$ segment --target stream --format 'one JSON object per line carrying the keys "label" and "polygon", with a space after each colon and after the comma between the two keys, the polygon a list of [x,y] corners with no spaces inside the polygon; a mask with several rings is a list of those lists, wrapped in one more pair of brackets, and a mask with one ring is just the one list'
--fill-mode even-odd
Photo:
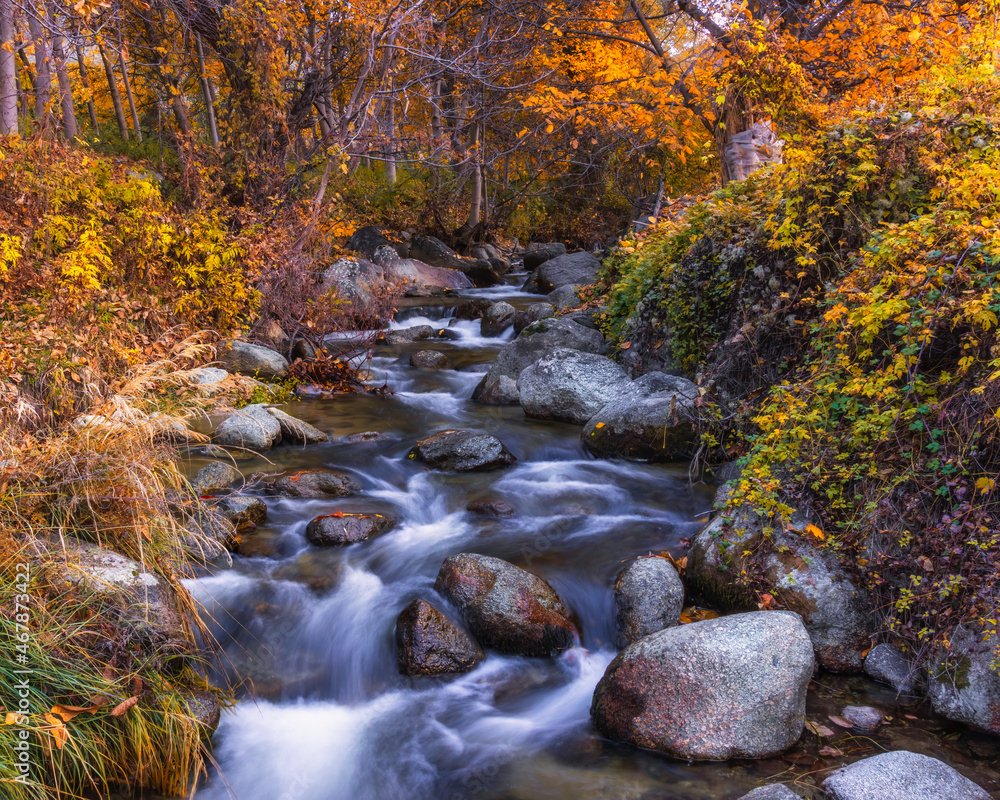
{"label": "stream", "polygon": [[[595,460],[582,449],[579,426],[526,419],[519,407],[483,406],[467,398],[513,330],[493,339],[479,336],[479,322],[454,319],[454,300],[413,300],[400,309],[394,328],[427,323],[449,329],[450,337],[377,350],[370,365],[373,385],[387,384],[391,394],[304,398],[285,409],[330,434],[331,442],[307,447],[282,447],[236,464],[245,475],[327,467],[349,473],[364,489],[358,496],[332,499],[267,498],[269,519],[248,537],[250,556],[233,556],[233,567],[188,583],[210,615],[220,651],[213,679],[237,685],[241,702],[224,713],[214,740],[217,767],[195,800],[449,800],[733,798],[765,782],[801,780],[796,791],[807,796],[812,772],[829,764],[816,753],[823,742],[806,740],[787,756],[753,762],[687,763],[606,741],[589,724],[590,695],[615,654],[612,582],[626,560],[667,550],[679,557],[711,510],[712,488],[689,484],[686,465],[651,465]],[[502,557],[549,580],[574,614],[582,642],[555,660],[488,654],[486,661],[470,673],[446,679],[402,677],[397,671],[394,634],[395,618],[414,597],[448,608],[432,587],[443,559],[461,551]],[[931,716],[919,700],[897,700],[892,690],[861,678],[820,674],[811,693],[809,716],[823,721],[849,703],[874,704],[894,719],[877,734],[837,740],[851,758],[903,747],[942,758],[995,794],[1000,778],[987,742]],[[496,472],[453,474],[436,471],[406,456],[415,441],[447,427],[492,432],[519,458],[516,465]],[[311,518],[339,511],[392,513],[399,524],[381,537],[343,548],[314,548],[305,541],[304,530]],[[503,299],[520,308],[542,298],[503,286],[464,292],[462,296]],[[487,519],[465,510],[479,498],[502,499],[517,511],[510,519]],[[409,355],[424,348],[445,351],[454,368],[434,370],[410,367]],[[380,436],[344,443],[343,436],[376,431]],[[208,461],[192,457],[192,473]]]}

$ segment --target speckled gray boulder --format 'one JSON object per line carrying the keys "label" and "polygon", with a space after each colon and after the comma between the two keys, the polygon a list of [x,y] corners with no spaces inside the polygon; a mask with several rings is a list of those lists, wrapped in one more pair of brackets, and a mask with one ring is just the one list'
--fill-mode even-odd
{"label": "speckled gray boulder", "polygon": [[637,641],[615,657],[594,692],[591,714],[596,727],[609,738],[686,759],[724,760],[731,758],[763,758],[783,752],[798,741],[804,725],[806,693],[815,665],[812,644],[799,616],[791,612],[777,611],[741,614],[665,629]]}
{"label": "speckled gray boulder", "polygon": [[836,771],[821,784],[829,800],[990,800],[989,794],[951,767],[935,758],[906,751],[892,751],[858,761]]}
{"label": "speckled gray boulder", "polygon": [[[777,530],[770,536],[764,536],[762,519],[751,509],[740,507],[716,518],[691,541],[686,576],[688,586],[705,600],[724,610],[749,610],[756,607],[757,597],[740,578],[742,571],[753,569],[764,577],[769,591],[781,600],[785,607],[801,615],[811,638],[820,664],[835,672],[860,672],[863,666],[863,653],[868,645],[873,623],[867,599],[857,588],[832,555],[815,547],[801,534],[790,534]],[[808,522],[802,514],[792,515],[790,527],[805,532]]]}
{"label": "speckled gray boulder", "polygon": [[219,498],[213,502],[219,513],[233,525],[237,532],[243,532],[252,530],[267,518],[267,506],[260,498],[238,494],[232,494]]}
{"label": "speckled gray boulder", "polygon": [[631,382],[624,369],[610,359],[603,356],[567,348],[556,348],[522,371],[517,381],[520,405],[528,417],[583,424],[610,401],[621,393]]}
{"label": "speckled gray boulder", "polygon": [[513,325],[514,318],[517,312],[513,306],[503,300],[492,304],[483,315],[480,326],[482,337],[495,337],[501,335],[505,330]]}
{"label": "speckled gray boulder", "polygon": [[281,441],[282,433],[278,420],[268,412],[263,404],[254,404],[234,412],[217,427],[213,435],[213,441],[218,445],[245,449],[261,452],[269,450]]}
{"label": "speckled gray boulder", "polygon": [[739,798],[739,800],[801,800],[801,797],[783,784],[773,784],[768,786],[760,787]]}
{"label": "speckled gray boulder", "polygon": [[620,571],[614,585],[617,631],[616,645],[623,648],[648,635],[679,624],[684,597],[684,587],[676,570],[664,557],[653,556],[637,559]]}
{"label": "speckled gray boulder", "polygon": [[437,469],[456,472],[474,472],[495,470],[515,463],[517,459],[500,440],[490,434],[466,430],[451,430],[438,433],[418,442],[410,452],[410,457],[419,459]]}
{"label": "speckled gray boulder", "polygon": [[329,436],[310,424],[288,414],[280,409],[271,407],[266,409],[268,413],[278,421],[281,431],[283,441],[287,443],[306,445],[329,441]]}
{"label": "speckled gray boulder", "polygon": [[474,391],[472,399],[483,403],[505,405],[516,405],[519,401],[517,381],[522,371],[556,348],[563,347],[589,353],[604,354],[606,349],[604,337],[600,332],[589,329],[570,321],[551,318],[537,321],[525,328],[514,341],[504,347],[499,353],[496,360]]}
{"label": "speckled gray boulder", "polygon": [[578,292],[581,287],[576,284],[570,284],[558,288],[554,290],[547,295],[547,301],[557,310],[562,311],[579,306],[582,302]]}
{"label": "speckled gray boulder", "polygon": [[392,330],[386,333],[380,340],[381,343],[392,346],[397,346],[433,338],[437,331],[429,325],[418,325],[402,329]]}
{"label": "speckled gray boulder", "polygon": [[200,469],[190,481],[191,490],[197,496],[212,495],[218,492],[228,490],[238,481],[242,478],[241,472],[231,465],[220,461],[216,461],[208,464]]}
{"label": "speckled gray boulder", "polygon": [[560,287],[567,285],[588,285],[593,283],[601,265],[599,260],[593,255],[587,252],[567,253],[546,261],[539,266],[537,272],[537,283],[540,291],[547,294]]}
{"label": "speckled gray boulder", "polygon": [[555,590],[544,580],[501,559],[482,555],[465,553],[452,556],[445,560],[438,574],[434,588],[457,608],[471,631],[483,645],[504,653],[542,657],[553,655],[574,645],[578,636],[575,627],[568,617],[568,612]]}
{"label": "speckled gray boulder", "polygon": [[396,626],[397,658],[400,673],[409,676],[452,674],[469,672],[484,659],[483,649],[466,632],[446,618],[440,611],[424,600],[415,599],[398,615]]}
{"label": "speckled gray boulder", "polygon": [[219,361],[222,367],[231,372],[246,375],[264,380],[272,380],[286,375],[289,365],[287,359],[275,351],[265,347],[245,342],[235,341],[220,352]]}
{"label": "speckled gray boulder", "polygon": [[915,689],[916,681],[916,672],[910,662],[897,648],[890,644],[884,643],[871,648],[864,661],[864,672],[874,680],[891,686],[898,692],[906,694],[912,693]]}
{"label": "speckled gray boulder", "polygon": [[958,625],[951,636],[951,648],[936,653],[928,667],[927,693],[936,712],[947,718],[1000,736],[1000,676],[992,668],[996,655],[994,640],[986,641],[980,633],[970,625]]}
{"label": "speckled gray boulder", "polygon": [[554,316],[555,310],[551,304],[546,303],[534,303],[521,310],[517,311],[515,315],[513,324],[515,335],[519,334],[532,323]]}
{"label": "speckled gray boulder", "polygon": [[448,358],[443,352],[434,350],[422,350],[411,354],[409,361],[411,366],[429,369],[447,369],[451,368],[451,363]]}
{"label": "speckled gray boulder", "polygon": [[566,253],[567,249],[564,243],[536,243],[528,246],[525,250],[522,255],[525,270],[534,270],[543,263]]}
{"label": "speckled gray boulder", "polygon": [[695,439],[694,421],[696,417],[694,402],[699,396],[698,388],[691,381],[661,373],[650,373],[634,381],[594,412],[587,422],[582,435],[582,441],[589,451],[598,457],[634,460],[674,460],[690,455]]}

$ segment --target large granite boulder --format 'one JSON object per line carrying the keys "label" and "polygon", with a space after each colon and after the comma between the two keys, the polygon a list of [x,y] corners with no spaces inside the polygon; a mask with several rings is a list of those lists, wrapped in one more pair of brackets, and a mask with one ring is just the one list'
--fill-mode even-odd
{"label": "large granite boulder", "polygon": [[465,553],[449,557],[444,561],[435,583],[435,589],[457,607],[470,630],[483,645],[505,653],[543,657],[549,656],[573,646],[577,639],[576,628],[569,619],[568,611],[555,591],[546,581],[501,559],[482,555]]}
{"label": "large granite boulder", "polygon": [[517,381],[523,370],[557,348],[569,348],[587,353],[604,354],[606,350],[604,336],[598,332],[568,321],[557,319],[543,319],[529,325],[509,344],[502,349],[490,369],[474,390],[472,398],[478,402],[500,405],[515,405],[520,402]]}
{"label": "large granite boulder", "polygon": [[857,761],[832,773],[821,785],[829,800],[931,800],[989,800],[991,795],[939,759],[907,751],[891,751]]}
{"label": "large granite boulder", "polygon": [[928,665],[927,692],[935,711],[947,718],[1000,736],[1000,676],[994,667],[997,658],[995,639],[986,639],[981,631],[972,624],[964,624],[956,627],[950,638],[950,647],[938,649]]}
{"label": "large granite boulder", "polygon": [[220,348],[219,360],[220,366],[230,372],[258,378],[262,380],[271,380],[283,377],[287,374],[289,363],[285,357],[273,350],[259,345],[238,341],[234,341]]}
{"label": "large granite boulder", "polygon": [[483,650],[466,631],[453,623],[431,604],[423,600],[415,599],[398,616],[396,624],[396,638],[399,673],[410,676],[419,676],[463,673],[474,669],[484,658]]}
{"label": "large granite boulder", "polygon": [[421,287],[455,291],[469,288],[473,288],[474,284],[466,274],[458,270],[430,265],[418,260],[409,258],[383,258],[381,259],[384,277],[391,283],[401,285],[404,291],[410,287]]}
{"label": "large granite boulder", "polygon": [[806,538],[809,522],[800,514],[793,515],[788,527],[804,533],[784,533],[776,522],[773,533],[765,534],[762,519],[750,508],[740,507],[717,517],[693,539],[688,555],[686,578],[690,588],[710,603],[724,610],[748,610],[757,607],[758,597],[741,576],[747,574],[758,575],[768,592],[779,599],[784,606],[800,615],[811,637],[820,664],[835,672],[860,672],[873,628],[873,620],[867,600],[832,555],[813,546]]}
{"label": "large granite boulder", "polygon": [[582,441],[589,451],[598,457],[645,461],[650,460],[677,460],[690,455],[696,441],[696,401],[700,395],[696,385],[685,379],[659,373],[650,373],[633,381],[626,390],[620,391],[588,419],[582,435]]}
{"label": "large granite boulder", "polygon": [[213,442],[218,445],[261,452],[267,451],[279,443],[283,437],[280,423],[267,409],[264,404],[253,404],[233,412],[217,427],[213,435]]}
{"label": "large granite boulder", "polygon": [[410,457],[420,459],[434,468],[454,472],[474,472],[495,470],[515,463],[517,459],[499,439],[487,433],[465,430],[448,430],[433,435],[419,442],[410,452]]}
{"label": "large granite boulder", "polygon": [[592,254],[585,252],[562,254],[539,265],[537,272],[537,284],[540,291],[547,294],[563,286],[570,285],[588,285],[594,282],[601,265],[599,260]]}
{"label": "large granite boulder", "polygon": [[446,354],[440,351],[434,350],[421,350],[410,355],[409,364],[413,366],[428,369],[451,369],[451,363]]}
{"label": "large granite boulder", "polygon": [[684,587],[676,570],[667,559],[657,556],[636,559],[618,573],[614,586],[617,631],[616,646],[624,648],[640,639],[664,629],[679,625],[684,598]]}
{"label": "large granite boulder", "polygon": [[799,616],[791,612],[780,611],[740,614],[661,630],[630,645],[612,662],[595,690],[591,713],[597,728],[609,738],[686,759],[722,760],[732,758],[763,758],[781,753],[796,743],[803,731],[807,688],[815,666],[812,644]]}
{"label": "large granite boulder", "polygon": [[547,302],[551,304],[557,311],[563,311],[580,306],[582,301],[577,291],[582,287],[575,284],[568,284],[554,290],[547,295]]}
{"label": "large granite boulder", "polygon": [[384,247],[392,247],[401,257],[406,255],[406,246],[401,243],[394,243],[381,227],[373,226],[365,226],[355,230],[347,243],[347,248],[362,255],[367,259],[373,259],[377,251]]}
{"label": "large granite boulder", "polygon": [[343,257],[331,264],[322,275],[321,291],[333,291],[338,298],[360,307],[366,307],[375,305],[375,295],[386,289],[386,282],[382,268],[365,258],[353,257]]}
{"label": "large granite boulder", "polygon": [[484,287],[494,285],[500,277],[488,260],[462,257],[438,239],[432,236],[414,235],[410,242],[410,256],[433,266],[456,270],[463,273],[478,287]]}
{"label": "large granite boulder", "polygon": [[529,271],[537,269],[543,263],[559,256],[563,255],[568,251],[564,243],[535,243],[528,245],[522,255],[524,268]]}
{"label": "large granite boulder", "polygon": [[260,498],[249,495],[239,494],[229,494],[216,499],[213,503],[214,507],[224,518],[230,522],[237,533],[241,533],[254,530],[258,525],[264,522],[267,516],[267,506]]}
{"label": "large granite boulder", "polygon": [[556,348],[522,371],[517,380],[520,404],[527,417],[547,419],[583,424],[627,387],[631,382],[623,368],[605,356],[564,348]]}

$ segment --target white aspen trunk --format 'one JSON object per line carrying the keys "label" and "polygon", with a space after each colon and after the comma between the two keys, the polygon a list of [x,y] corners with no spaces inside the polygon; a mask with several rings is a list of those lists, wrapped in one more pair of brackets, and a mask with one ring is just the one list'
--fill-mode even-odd
{"label": "white aspen trunk", "polygon": [[94,133],[99,135],[99,129],[89,76],[82,48],[78,43],[75,47],[81,83],[87,95],[87,101],[88,111]]}
{"label": "white aspen trunk", "polygon": [[0,136],[15,136],[19,134],[17,109],[18,89],[15,48],[14,0],[0,0]]}
{"label": "white aspen trunk", "polygon": [[211,81],[206,69],[203,47],[200,35],[196,35],[195,39],[200,79],[203,95],[205,102],[211,141],[214,148],[219,148],[220,142],[214,108],[214,93],[211,85]]}

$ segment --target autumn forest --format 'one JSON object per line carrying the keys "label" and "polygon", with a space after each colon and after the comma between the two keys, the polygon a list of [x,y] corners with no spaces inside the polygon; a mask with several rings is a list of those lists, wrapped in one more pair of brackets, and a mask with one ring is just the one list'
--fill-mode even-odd
{"label": "autumn forest", "polygon": [[988,800],[1000,791],[1000,2],[982,0],[0,0],[0,798],[15,800],[397,800],[638,797],[695,800]]}

